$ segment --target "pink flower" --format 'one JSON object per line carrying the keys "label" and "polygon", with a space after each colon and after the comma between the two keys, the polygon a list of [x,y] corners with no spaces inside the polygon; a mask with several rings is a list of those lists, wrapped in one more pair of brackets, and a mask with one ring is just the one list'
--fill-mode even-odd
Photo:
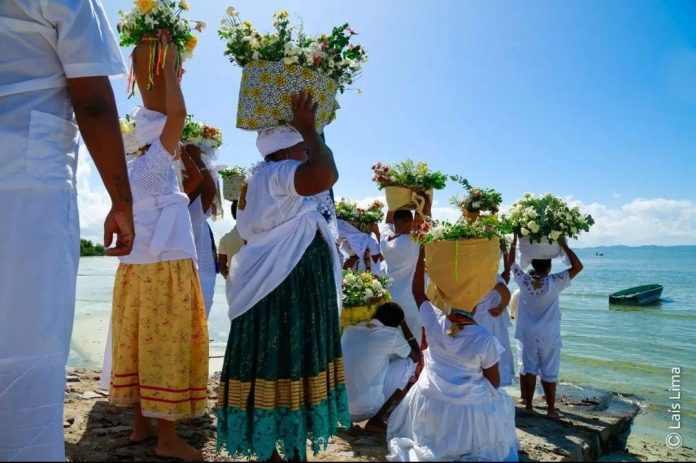
{"label": "pink flower", "polygon": [[313,61],[314,65],[320,65],[324,59],[320,56],[317,55],[313,57]]}

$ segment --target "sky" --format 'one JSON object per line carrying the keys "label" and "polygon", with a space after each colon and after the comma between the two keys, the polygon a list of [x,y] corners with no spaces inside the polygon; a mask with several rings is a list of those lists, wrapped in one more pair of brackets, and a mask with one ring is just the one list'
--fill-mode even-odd
{"label": "sky", "polygon": [[[192,59],[186,63],[183,88],[189,113],[222,130],[225,143],[219,152],[222,163],[247,166],[260,159],[255,147],[255,134],[234,128],[241,70],[227,61],[216,31],[227,6],[231,5],[263,32],[271,27],[273,12],[285,9],[311,33],[329,32],[333,26],[348,22],[360,35],[354,39],[366,47],[370,58],[354,88],[338,97],[341,107],[334,122],[325,129],[327,144],[332,148],[341,174],[335,194],[363,203],[381,195],[371,180],[371,164],[411,159],[427,161],[432,168],[467,177],[472,184],[499,189],[507,206],[527,192],[553,192],[592,214],[598,224],[576,242],[578,246],[611,245],[696,244],[696,98],[696,1],[602,0],[560,1],[436,0],[427,1],[355,0],[350,3],[324,0],[250,1],[189,0],[191,9],[187,17],[208,23]],[[100,240],[103,218],[110,204],[90,159],[81,153],[78,187],[83,237]],[[456,219],[458,213],[449,206],[449,197],[464,192],[454,183],[436,194],[435,217]],[[121,116],[140,103],[139,97],[126,98],[125,79],[113,81]],[[108,0],[104,3],[114,31],[119,11],[132,8],[130,0]],[[230,215],[212,225],[217,238],[232,226]],[[123,49],[127,61],[131,50]]]}

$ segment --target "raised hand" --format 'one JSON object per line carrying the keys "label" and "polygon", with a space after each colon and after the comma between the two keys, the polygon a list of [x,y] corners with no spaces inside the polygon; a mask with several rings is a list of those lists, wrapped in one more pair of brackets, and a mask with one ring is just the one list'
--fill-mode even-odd
{"label": "raised hand", "polygon": [[291,101],[293,116],[291,123],[292,126],[302,134],[316,131],[315,130],[316,112],[318,104],[314,102],[312,95],[305,91],[300,91],[297,95],[293,95]]}

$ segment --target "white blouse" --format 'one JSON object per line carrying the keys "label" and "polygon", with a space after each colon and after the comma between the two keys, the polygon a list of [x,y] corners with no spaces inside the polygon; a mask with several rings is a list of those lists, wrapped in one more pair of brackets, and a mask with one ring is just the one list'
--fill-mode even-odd
{"label": "white blouse", "polygon": [[570,286],[571,282],[568,270],[550,275],[544,278],[540,287],[536,290],[532,283],[532,277],[521,269],[519,265],[515,263],[512,268],[512,276],[520,288],[515,337],[522,342],[536,340],[561,346],[561,316],[559,300],[559,296],[562,291]]}
{"label": "white blouse", "polygon": [[127,164],[133,199],[134,222],[136,234],[131,255],[120,257],[121,262],[129,264],[146,264],[156,262],[191,258],[195,260],[197,256],[194,241],[190,216],[188,210],[188,197],[180,190],[172,155],[164,149],[157,138],[144,155],[130,159]]}
{"label": "white blouse", "polygon": [[239,207],[237,215],[237,225],[240,235],[247,243],[232,259],[228,276],[228,290],[229,316],[231,320],[242,315],[279,286],[297,265],[318,232],[322,235],[330,249],[333,262],[337,294],[340,301],[342,279],[340,262],[334,245],[335,239],[323,215],[319,212],[317,200],[313,197],[302,197],[295,189],[295,173],[301,162],[293,160],[261,163],[248,180],[244,207]]}

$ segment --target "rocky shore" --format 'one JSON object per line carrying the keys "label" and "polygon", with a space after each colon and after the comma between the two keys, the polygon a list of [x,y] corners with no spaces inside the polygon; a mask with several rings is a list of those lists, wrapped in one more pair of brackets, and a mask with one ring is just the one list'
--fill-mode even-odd
{"label": "rocky shore", "polygon": [[[516,420],[518,436],[521,442],[520,461],[694,461],[696,452],[686,447],[669,453],[666,446],[645,443],[644,448],[625,450],[625,434],[639,410],[638,406],[616,394],[607,393],[582,400],[560,397],[560,409],[565,418],[557,421],[548,419],[541,415],[526,416],[518,407]],[[74,462],[89,461],[167,461],[154,456],[154,440],[138,444],[130,444],[129,437],[132,415],[130,410],[111,407],[104,393],[98,389],[99,372],[68,368],[64,422],[67,459]],[[385,436],[375,436],[364,431],[362,424],[357,424],[332,439],[327,450],[316,457],[309,455],[309,461],[383,461],[386,453]],[[218,378],[212,377],[209,388],[209,412],[206,416],[180,423],[179,431],[188,440],[203,450],[208,461],[236,461],[232,456],[215,452],[215,418],[213,412],[217,391]]]}

